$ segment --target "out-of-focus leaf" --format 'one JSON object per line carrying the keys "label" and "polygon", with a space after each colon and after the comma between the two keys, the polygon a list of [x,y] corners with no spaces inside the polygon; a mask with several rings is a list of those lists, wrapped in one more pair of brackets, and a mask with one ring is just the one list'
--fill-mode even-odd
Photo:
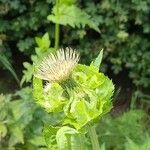
{"label": "out-of-focus leaf", "polygon": [[23,145],[24,141],[24,134],[22,129],[16,126],[13,126],[11,129],[11,135],[9,141],[9,146],[11,147],[18,143],[22,143]]}
{"label": "out-of-focus leaf", "polygon": [[41,48],[42,51],[44,51],[48,50],[50,46],[50,42],[49,35],[50,34],[46,33],[41,37],[43,38],[37,37],[35,39],[37,44],[39,48]]}
{"label": "out-of-focus leaf", "polygon": [[50,52],[54,52],[54,48],[51,48],[50,46],[51,42],[49,38],[49,34],[47,33],[46,33],[41,37],[36,37],[35,40],[38,46],[38,47],[35,48],[35,55],[31,55],[32,64],[28,63],[29,62],[24,62],[23,65],[25,69],[24,71],[23,69],[23,74],[24,74],[21,80],[21,81],[20,85],[22,86],[24,82],[31,82],[33,75],[35,72],[36,68],[35,66],[39,65],[39,64],[44,56],[48,55]]}
{"label": "out-of-focus leaf", "polygon": [[11,64],[5,55],[0,52],[0,61],[9,72],[10,70],[10,72],[17,82],[19,85],[19,81],[20,82],[16,73]]}
{"label": "out-of-focus leaf", "polygon": [[22,86],[25,81],[27,82],[31,81],[34,71],[34,69],[35,67],[29,63],[28,62],[24,62],[23,64],[26,69],[27,70],[23,70],[24,75],[23,76],[21,80],[20,85]]}
{"label": "out-of-focus leaf", "polygon": [[76,1],[77,0],[59,0],[59,4],[63,4],[70,5],[74,4]]}
{"label": "out-of-focus leaf", "polygon": [[12,110],[12,112],[14,118],[12,119],[16,120],[16,122],[18,125],[19,126],[23,129],[25,126],[29,124],[29,123],[32,119],[32,115],[34,111],[35,107],[34,107],[33,103],[24,101],[24,102],[21,100],[17,100],[13,101],[10,105],[11,108],[15,108]]}
{"label": "out-of-focus leaf", "polygon": [[[127,141],[131,139],[132,140],[131,145],[140,148],[136,150],[144,150],[139,146],[141,146],[147,141],[148,141],[150,134],[150,130],[148,129],[149,125],[149,116],[147,116],[148,114],[141,110],[131,110],[127,112],[125,112],[121,115],[115,118],[109,115],[102,119],[97,128],[97,133],[99,136],[99,141],[100,141],[106,144],[105,145],[106,149],[110,149],[113,147],[116,149],[121,150],[126,148],[123,146],[127,146],[127,150],[130,150],[130,142]],[[133,145],[132,143],[133,141]]]}
{"label": "out-of-focus leaf", "polygon": [[99,28],[96,25],[91,19],[91,18],[87,13],[83,11],[79,8],[74,5],[69,5],[61,4],[63,5],[55,6],[53,9],[53,15],[49,15],[48,17],[48,21],[49,20],[55,23],[63,25],[69,25],[74,28],[76,27],[80,28],[83,27],[84,29],[85,25],[87,25],[91,28],[92,28],[98,32],[100,32]]}
{"label": "out-of-focus leaf", "polygon": [[27,37],[26,39],[20,40],[19,41],[17,44],[18,47],[21,52],[28,52],[29,50],[30,48],[31,50],[31,46],[32,47],[34,43],[34,39],[32,38]]}
{"label": "out-of-focus leaf", "polygon": [[7,128],[3,122],[0,122],[0,139],[6,136],[7,132]]}
{"label": "out-of-focus leaf", "polygon": [[42,147],[46,146],[45,140],[43,136],[39,136],[37,135],[35,136],[33,137],[35,138],[30,139],[29,142],[34,145],[39,146],[44,146]]}
{"label": "out-of-focus leaf", "polygon": [[146,139],[143,144],[140,145],[135,143],[130,139],[128,137],[127,142],[125,146],[125,150],[150,150],[150,137]]}
{"label": "out-of-focus leaf", "polygon": [[104,143],[100,146],[100,150],[106,150],[105,143]]}

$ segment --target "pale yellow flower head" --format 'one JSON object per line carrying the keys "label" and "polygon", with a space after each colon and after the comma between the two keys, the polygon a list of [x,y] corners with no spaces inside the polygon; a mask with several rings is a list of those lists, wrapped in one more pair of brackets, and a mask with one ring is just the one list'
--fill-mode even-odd
{"label": "pale yellow flower head", "polygon": [[37,76],[42,79],[51,82],[60,82],[64,81],[69,78],[70,75],[74,68],[77,64],[79,60],[79,54],[70,48],[66,48],[65,50],[63,49],[59,49],[61,50],[56,51],[56,53],[52,53],[48,55],[48,56],[43,59],[37,70]]}

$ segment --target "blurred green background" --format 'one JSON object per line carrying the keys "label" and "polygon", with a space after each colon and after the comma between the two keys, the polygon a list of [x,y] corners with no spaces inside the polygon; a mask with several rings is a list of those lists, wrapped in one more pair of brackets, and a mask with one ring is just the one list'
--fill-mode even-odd
{"label": "blurred green background", "polygon": [[[150,130],[148,125],[150,124],[150,95],[149,91],[150,85],[150,35],[150,26],[149,22],[150,10],[150,0],[128,0],[124,1],[114,0],[60,0],[62,5],[65,4],[69,11],[61,10],[69,16],[74,15],[73,9],[69,9],[72,6],[76,6],[77,16],[74,24],[71,17],[66,23],[64,19],[60,26],[60,38],[59,47],[64,47],[68,46],[77,49],[81,55],[80,63],[89,64],[98,54],[103,47],[104,52],[101,70],[113,80],[116,88],[113,100],[114,106],[110,114],[103,118],[96,127],[99,135],[99,140],[103,150],[150,150]],[[55,39],[55,21],[51,21],[47,20],[47,16],[54,13],[55,0],[0,0],[0,95],[0,150],[41,150],[46,149],[44,139],[42,135],[42,127],[44,122],[55,122],[55,116],[50,117],[47,113],[36,105],[33,100],[32,95],[31,77],[33,72],[32,62],[37,54],[35,48],[38,44],[37,39],[35,42],[35,37],[42,37],[47,31],[50,41],[47,46],[54,47]],[[20,87],[20,80],[22,83],[22,87]]]}

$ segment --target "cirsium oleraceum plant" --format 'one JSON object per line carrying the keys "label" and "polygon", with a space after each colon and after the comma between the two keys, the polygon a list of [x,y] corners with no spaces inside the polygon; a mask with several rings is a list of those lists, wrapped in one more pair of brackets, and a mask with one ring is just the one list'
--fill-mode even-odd
{"label": "cirsium oleraceum plant", "polygon": [[[37,103],[41,106],[49,113],[53,113],[57,116],[58,114],[58,122],[55,126],[49,125],[45,125],[44,132],[45,138],[49,149],[68,150],[76,150],[74,149],[83,150],[89,149],[89,148],[84,141],[86,133],[89,133],[91,139],[92,145],[93,150],[97,150],[100,148],[97,140],[96,133],[93,127],[96,122],[105,114],[111,110],[112,106],[111,100],[114,89],[114,86],[111,80],[102,73],[99,72],[100,60],[102,56],[102,51],[100,54],[96,59],[96,60],[92,62],[90,66],[87,66],[82,64],[78,64],[79,58],[79,54],[75,51],[70,48],[66,48],[65,50],[61,49],[45,57],[37,68],[33,82],[34,96]],[[46,80],[46,85],[43,85],[43,80]]]}

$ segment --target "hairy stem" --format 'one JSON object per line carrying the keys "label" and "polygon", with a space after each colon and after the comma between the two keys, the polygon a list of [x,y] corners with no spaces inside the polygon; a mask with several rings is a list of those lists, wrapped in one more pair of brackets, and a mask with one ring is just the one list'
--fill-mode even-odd
{"label": "hairy stem", "polygon": [[99,144],[98,139],[95,128],[94,126],[89,126],[88,130],[91,141],[93,150],[100,150],[100,148]]}

